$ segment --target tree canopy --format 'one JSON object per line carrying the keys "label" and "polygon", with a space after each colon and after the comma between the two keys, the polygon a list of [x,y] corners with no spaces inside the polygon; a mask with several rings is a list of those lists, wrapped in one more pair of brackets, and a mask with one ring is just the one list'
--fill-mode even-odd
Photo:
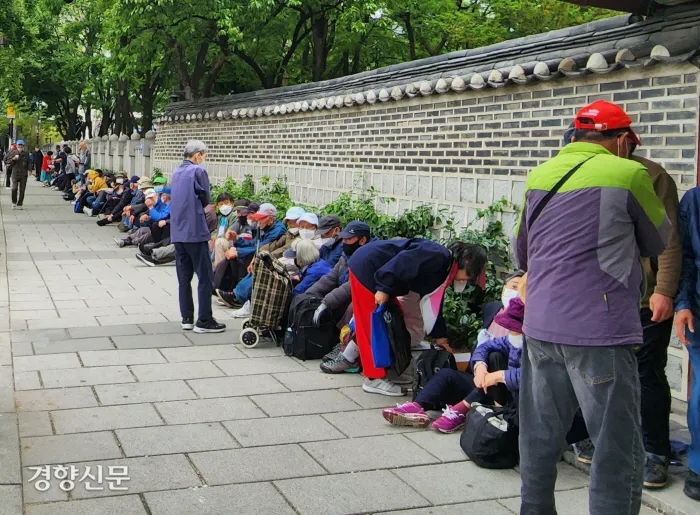
{"label": "tree canopy", "polygon": [[183,99],[194,99],[335,78],[383,66],[464,49],[474,48],[510,39],[576,25],[614,14],[610,11],[579,6],[555,0],[245,0],[33,0],[4,0],[0,13],[0,99],[24,112],[51,118],[64,139],[80,137],[88,127],[91,135],[117,134],[148,131],[173,93]]}

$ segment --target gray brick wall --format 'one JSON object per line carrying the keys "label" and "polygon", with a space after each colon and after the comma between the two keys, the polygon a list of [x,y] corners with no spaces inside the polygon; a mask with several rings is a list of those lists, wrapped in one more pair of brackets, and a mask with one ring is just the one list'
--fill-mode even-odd
{"label": "gray brick wall", "polygon": [[[472,219],[477,209],[503,197],[519,204],[527,171],[557,154],[561,144],[561,137],[577,108],[598,98],[620,103],[630,113],[644,144],[637,153],[661,163],[675,179],[681,192],[696,184],[698,102],[697,68],[691,65],[657,65],[653,67],[525,85],[425,97],[354,107],[258,118],[166,124],[160,129],[156,142],[153,166],[169,172],[177,165],[187,139],[198,137],[210,145],[209,168],[213,181],[252,174],[257,179],[265,175],[287,177],[293,198],[304,203],[327,204],[338,192],[373,186],[384,196],[397,198],[397,202],[384,207],[391,214],[425,201],[450,208],[461,223]],[[512,226],[514,215],[508,212],[503,217],[507,227]]]}

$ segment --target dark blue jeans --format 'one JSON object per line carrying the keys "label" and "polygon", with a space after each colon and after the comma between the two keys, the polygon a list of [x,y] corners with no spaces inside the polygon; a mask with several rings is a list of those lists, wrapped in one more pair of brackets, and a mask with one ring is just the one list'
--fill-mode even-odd
{"label": "dark blue jeans", "polygon": [[179,304],[182,318],[194,317],[194,307],[191,284],[194,274],[198,276],[198,297],[199,311],[198,322],[206,324],[212,317],[212,309],[211,305],[213,273],[209,252],[208,241],[193,243],[175,243],[176,269],[179,286]]}

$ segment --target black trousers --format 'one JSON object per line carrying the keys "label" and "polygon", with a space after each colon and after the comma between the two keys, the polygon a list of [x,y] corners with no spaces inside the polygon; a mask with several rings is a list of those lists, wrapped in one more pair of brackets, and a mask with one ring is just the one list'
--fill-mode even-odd
{"label": "black trousers", "polygon": [[198,322],[207,323],[212,317],[212,309],[211,305],[212,295],[212,269],[209,251],[208,242],[199,242],[195,243],[175,243],[176,270],[179,288],[179,302],[182,319],[194,317],[194,306],[191,283],[194,275],[197,274],[198,284],[197,290],[199,307]]}
{"label": "black trousers", "polygon": [[11,193],[12,201],[13,205],[22,206],[24,198],[28,177],[27,175],[23,175],[19,176],[16,175],[12,177],[12,188]]}
{"label": "black trousers", "polygon": [[232,260],[224,259],[215,267],[213,274],[213,288],[228,291],[233,291],[241,279],[247,275],[247,268],[254,256],[252,255],[243,258],[239,258]]}
{"label": "black trousers", "polygon": [[647,452],[666,457],[670,456],[670,439],[669,420],[671,408],[671,397],[670,388],[666,375],[667,355],[673,324],[673,319],[658,323],[651,322],[652,312],[648,309],[643,309],[640,314],[643,329],[643,344],[636,353],[641,390],[641,416],[644,445]]}

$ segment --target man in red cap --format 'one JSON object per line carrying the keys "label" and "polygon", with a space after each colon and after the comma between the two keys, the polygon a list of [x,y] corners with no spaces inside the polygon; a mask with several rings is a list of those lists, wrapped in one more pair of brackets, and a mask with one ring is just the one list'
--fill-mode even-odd
{"label": "man in red cap", "polygon": [[555,515],[554,492],[557,462],[577,409],[581,408],[591,439],[600,452],[593,454],[589,503],[590,514],[639,514],[645,457],[640,424],[640,389],[635,350],[643,341],[638,307],[645,286],[640,256],[658,256],[664,249],[672,228],[644,166],[628,158],[634,145],[641,143],[631,127],[631,119],[618,105],[598,100],[577,112],[572,141],[554,158],[532,171],[527,179],[522,213],[516,231],[516,252],[520,268],[528,272],[527,291],[528,307],[523,326],[527,341],[523,352],[520,397],[521,515]]}

